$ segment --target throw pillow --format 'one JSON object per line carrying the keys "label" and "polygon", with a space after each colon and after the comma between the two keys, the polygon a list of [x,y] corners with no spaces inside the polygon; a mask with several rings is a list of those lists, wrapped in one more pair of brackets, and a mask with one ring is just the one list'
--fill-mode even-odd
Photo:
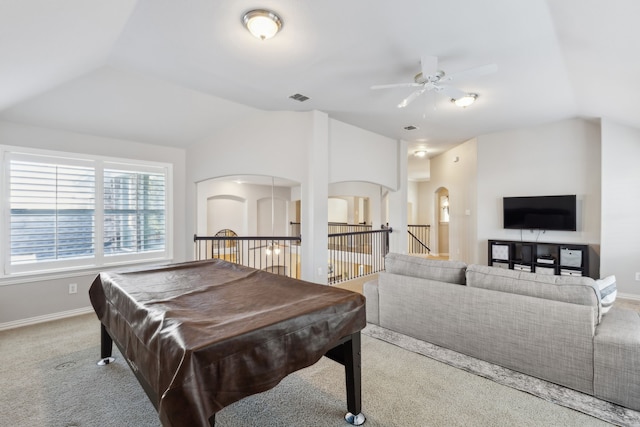
{"label": "throw pillow", "polygon": [[608,312],[613,305],[617,295],[616,279],[614,275],[612,275],[605,278],[596,280],[597,285],[600,293],[601,301],[601,312],[604,314]]}

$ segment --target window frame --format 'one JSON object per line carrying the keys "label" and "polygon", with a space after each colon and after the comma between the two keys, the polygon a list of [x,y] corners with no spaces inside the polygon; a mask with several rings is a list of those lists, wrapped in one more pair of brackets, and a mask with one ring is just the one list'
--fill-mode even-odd
{"label": "window frame", "polygon": [[[5,277],[34,276],[53,272],[85,270],[157,261],[167,261],[173,259],[173,165],[169,163],[65,152],[0,145],[0,159],[2,169],[0,191],[2,206],[0,213],[1,224],[5,239],[0,245],[0,258],[2,265],[0,272],[0,278]],[[61,164],[73,164],[92,165],[95,176],[94,254],[90,257],[36,262],[11,265],[11,241],[10,162],[15,159],[26,160],[38,162],[38,158],[54,163],[57,158]],[[161,173],[164,177],[165,202],[164,207],[164,250],[123,254],[105,255],[104,246],[104,169],[117,169],[140,173]]]}

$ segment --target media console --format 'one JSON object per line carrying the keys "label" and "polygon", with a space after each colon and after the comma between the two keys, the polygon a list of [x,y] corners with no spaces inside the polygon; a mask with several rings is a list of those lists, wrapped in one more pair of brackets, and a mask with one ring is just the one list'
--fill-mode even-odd
{"label": "media console", "polygon": [[590,245],[580,244],[516,241],[506,240],[488,240],[488,266],[499,267],[542,274],[580,276],[589,276],[596,279],[597,271],[590,270]]}

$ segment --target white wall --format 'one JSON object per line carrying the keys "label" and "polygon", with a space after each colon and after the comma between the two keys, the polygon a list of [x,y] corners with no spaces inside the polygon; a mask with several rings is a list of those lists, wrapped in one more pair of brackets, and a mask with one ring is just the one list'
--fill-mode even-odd
{"label": "white wall", "polygon": [[640,212],[640,169],[637,164],[640,157],[640,130],[626,127],[602,118],[602,178],[601,253],[600,276],[616,275],[618,291],[625,296],[633,296],[640,299],[640,282],[635,280],[636,272],[640,272],[640,224],[638,212]]}
{"label": "white wall", "polygon": [[[382,189],[381,185],[364,182],[341,182],[337,183],[331,183],[329,186],[329,196],[332,197],[349,196],[351,198],[355,196],[369,199],[369,213],[368,218],[364,218],[367,222],[367,223],[372,225],[373,229],[379,229],[383,221],[380,214],[381,194]],[[356,217],[352,222],[358,222]]]}
{"label": "white wall", "polygon": [[408,197],[407,204],[408,202],[408,211],[407,220],[409,224],[414,225],[420,224],[421,225],[427,225],[419,221],[419,183],[414,181],[409,181],[407,185]]}
{"label": "white wall", "polygon": [[349,202],[345,198],[337,197],[330,197],[328,201],[328,221],[335,223],[349,223]]}
{"label": "white wall", "polygon": [[418,182],[419,204],[418,221],[430,225],[430,234],[431,250],[435,253],[440,253],[438,242],[438,218],[437,211],[438,203],[437,192],[441,187],[449,190],[449,210],[450,214],[449,233],[449,259],[460,260],[469,263],[477,262],[476,228],[477,220],[476,195],[477,169],[477,140],[472,139],[430,160],[431,177],[429,182]]}
{"label": "white wall", "polygon": [[[548,242],[591,244],[599,254],[600,234],[601,183],[600,164],[600,124],[578,119],[573,119],[530,128],[491,134],[478,137],[477,214],[478,233],[476,245],[480,256],[475,261],[487,264],[487,239],[500,239]],[[504,229],[502,222],[502,197],[507,196],[533,196],[573,194],[577,195],[578,219],[576,232],[560,231],[548,231],[542,235],[535,232]]]}
{"label": "white wall", "polygon": [[[185,151],[180,149],[156,146],[131,141],[100,137],[0,121],[0,144],[113,157],[169,163],[173,165],[173,224],[174,244],[173,248],[174,260],[182,262],[185,258],[185,199],[184,195],[185,181]],[[18,325],[25,319],[46,319],[58,316],[61,313],[89,310],[88,289],[94,278],[96,271],[78,273],[61,273],[54,275],[3,280],[0,284],[0,325]],[[69,295],[67,286],[71,283],[79,285],[77,294]],[[0,176],[5,176],[3,171]]]}
{"label": "white wall", "polygon": [[393,190],[398,190],[397,142],[393,140],[335,120],[329,120],[329,182],[333,183],[353,181],[360,181],[378,184]]}
{"label": "white wall", "polygon": [[288,200],[278,197],[267,196],[262,198],[257,201],[257,219],[258,217],[257,232],[257,236],[286,236],[290,235],[289,231]]}
{"label": "white wall", "polygon": [[[600,251],[600,128],[598,123],[577,119],[573,119],[530,128],[502,132],[480,136],[431,159],[431,181],[418,183],[418,221],[431,225],[432,250],[437,253],[437,225],[435,192],[442,186],[450,191],[450,257],[470,263],[487,264],[487,239],[530,240],[590,244],[594,247],[596,259]],[[508,196],[551,195],[554,194],[576,194],[578,199],[578,232],[549,231],[540,235],[526,232],[521,236],[519,230],[504,230],[502,224],[502,197]]]}
{"label": "white wall", "polygon": [[198,235],[207,236],[213,236],[222,230],[232,230],[238,235],[249,235],[248,231],[247,208],[247,200],[243,198],[225,194],[207,197],[206,202],[206,209],[204,214],[206,222],[206,227],[205,231],[198,230]]}

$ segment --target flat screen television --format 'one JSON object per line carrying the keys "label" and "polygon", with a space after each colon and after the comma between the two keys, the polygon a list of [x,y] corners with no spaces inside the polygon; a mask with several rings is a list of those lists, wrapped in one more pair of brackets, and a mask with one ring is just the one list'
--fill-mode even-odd
{"label": "flat screen television", "polygon": [[529,229],[552,230],[576,231],[576,195],[556,195],[552,196],[503,197],[503,221],[505,229]]}

